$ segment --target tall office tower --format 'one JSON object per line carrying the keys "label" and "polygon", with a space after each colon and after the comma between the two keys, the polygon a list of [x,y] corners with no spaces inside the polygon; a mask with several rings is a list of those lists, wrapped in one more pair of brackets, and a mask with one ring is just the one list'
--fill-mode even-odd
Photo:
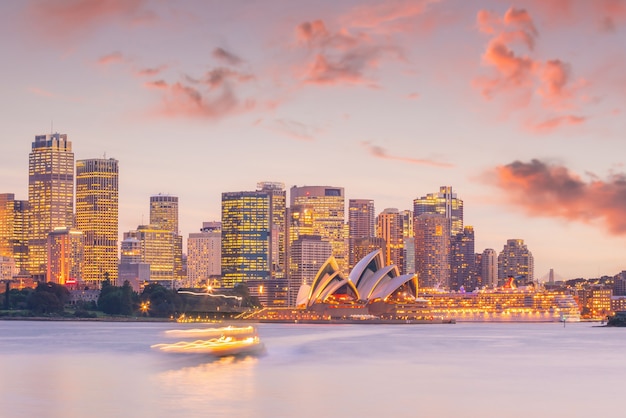
{"label": "tall office tower", "polygon": [[312,229],[311,234],[321,236],[323,240],[329,241],[333,250],[332,255],[336,258],[339,270],[347,274],[348,270],[348,257],[344,225],[345,221],[345,208],[344,189],[340,187],[316,186],[293,186],[290,190],[290,206],[294,207],[298,205],[309,207],[312,213]]}
{"label": "tall office tower", "polygon": [[376,223],[376,236],[385,240],[386,244],[384,251],[386,265],[396,265],[403,275],[404,273],[404,260],[403,253],[404,249],[403,230],[403,215],[395,208],[387,208],[377,216]]}
{"label": "tall office tower", "polygon": [[163,230],[168,230],[177,233],[179,232],[178,227],[178,196],[159,194],[150,197],[150,224]]}
{"label": "tall office tower", "polygon": [[498,256],[498,280],[501,283],[510,277],[520,278],[523,282],[532,282],[534,279],[534,259],[532,253],[530,252],[522,239],[509,239]]}
{"label": "tall office tower", "polygon": [[355,258],[355,240],[359,238],[375,237],[375,216],[374,201],[367,199],[350,199],[348,207],[348,247],[349,255],[348,259],[350,271],[359,260]]}
{"label": "tall office tower", "polygon": [[74,156],[71,142],[67,140],[67,135],[57,133],[46,135],[37,135],[32,145],[32,150],[29,156],[29,245],[29,272],[36,280],[44,280],[47,271],[46,264],[46,246],[49,233],[56,228],[68,228],[73,226],[74,174]]}
{"label": "tall office tower", "polygon": [[[254,191],[230,192],[222,193],[222,228],[221,263],[223,286],[232,287],[241,282],[257,281],[256,289],[250,288],[251,293],[261,290],[261,280],[279,279],[285,280],[285,271],[282,265],[285,255],[281,249],[285,249],[285,243],[273,242],[272,238],[284,239],[285,203],[285,195],[275,189],[264,187],[260,190]],[[278,260],[273,259],[278,256]]]}
{"label": "tall office tower", "polygon": [[289,291],[288,302],[289,306],[295,306],[299,289],[303,285],[310,285],[321,267],[332,254],[332,249],[331,244],[327,241],[322,240],[320,236],[312,235],[302,235],[291,244],[291,253],[292,261],[290,265],[291,269],[289,277]]}
{"label": "tall office tower", "polygon": [[174,288],[177,280],[176,271],[176,253],[176,235],[169,230],[162,229],[152,225],[139,225],[135,231],[124,232],[124,242],[129,238],[136,238],[139,242],[141,253],[141,262],[149,264],[150,268],[150,281],[160,283],[166,287]]}
{"label": "tall office tower", "polygon": [[128,280],[134,291],[141,292],[141,285],[150,280],[150,264],[143,262],[142,242],[133,237],[127,237],[121,242],[120,249],[120,262],[118,268],[118,280],[117,284],[121,286]]}
{"label": "tall office tower", "polygon": [[182,258],[183,238],[179,233],[179,204],[177,196],[162,194],[150,196],[150,225],[157,229],[171,231],[174,235],[174,240],[175,274],[175,280],[183,280],[183,263]]}
{"label": "tall office tower", "polygon": [[284,183],[274,182],[259,182],[257,185],[257,191],[268,193],[270,200],[270,261],[271,277],[277,279],[287,279],[287,228],[286,191]]}
{"label": "tall office tower", "polygon": [[69,228],[56,228],[48,234],[47,245],[47,281],[63,285],[75,285],[82,280],[83,254],[83,245],[84,239],[82,231]]}
{"label": "tall office tower", "polygon": [[76,229],[84,233],[84,261],[82,277],[86,284],[99,287],[106,278],[113,284],[117,283],[118,271],[119,198],[118,163],[117,159],[95,159],[77,160],[76,165]]}
{"label": "tall office tower", "polygon": [[202,227],[199,233],[190,233],[187,242],[187,269],[188,285],[192,287],[197,287],[203,282],[207,282],[213,277],[219,277],[221,274],[221,222],[204,222]]}
{"label": "tall office tower", "polygon": [[432,288],[436,287],[449,289],[450,281],[450,256],[449,258],[450,244],[449,221],[445,216],[440,214],[425,213],[418,216],[415,220],[414,228],[415,226],[416,270],[418,276],[419,286],[425,288]]}
{"label": "tall office tower", "polygon": [[[18,274],[18,270],[16,266],[15,260],[11,257],[5,256],[0,256],[0,280],[6,280],[8,281],[13,279]],[[6,291],[3,284],[2,291]]]}
{"label": "tall office tower", "polygon": [[498,259],[496,251],[493,249],[489,248],[484,250],[482,254],[480,266],[482,282],[483,285],[489,288],[495,288],[498,284]]}
{"label": "tall office tower", "polygon": [[452,186],[441,186],[439,193],[433,193],[414,200],[414,219],[422,214],[427,213],[435,213],[444,215],[450,224],[449,230],[451,235],[455,235],[463,232],[463,201],[457,198],[456,193],[452,193]]}
{"label": "tall office tower", "polygon": [[28,266],[28,201],[14,200],[14,194],[10,193],[0,194],[0,256],[9,257],[14,261],[14,265],[18,272],[25,271]]}
{"label": "tall office tower", "polygon": [[458,290],[462,287],[467,291],[472,291],[478,286],[477,279],[474,230],[472,226],[465,226],[463,232],[451,237],[451,275],[450,286],[451,290]]}
{"label": "tall office tower", "polygon": [[401,211],[403,227],[403,250],[404,264],[402,270],[404,274],[415,273],[415,250],[414,227],[414,215],[412,210],[405,210]]}

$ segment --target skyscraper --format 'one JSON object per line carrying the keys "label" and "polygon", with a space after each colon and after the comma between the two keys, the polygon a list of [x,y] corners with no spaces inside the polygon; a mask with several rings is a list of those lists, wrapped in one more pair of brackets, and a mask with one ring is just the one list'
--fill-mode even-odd
{"label": "skyscraper", "polygon": [[223,285],[227,287],[232,287],[239,283],[255,280],[264,280],[275,279],[286,280],[284,261],[285,257],[285,206],[286,192],[275,184],[260,183],[261,190],[222,193],[222,234],[221,257]]}
{"label": "skyscraper", "polygon": [[349,269],[351,269],[358,260],[355,257],[355,240],[361,238],[369,238],[375,236],[375,214],[374,201],[369,199],[350,199],[348,207],[348,222],[349,238],[348,242],[349,260]]}
{"label": "skyscraper", "polygon": [[83,232],[69,228],[56,228],[48,234],[47,247],[47,281],[63,285],[75,285],[82,280],[82,274],[84,250],[83,243]]}
{"label": "skyscraper", "polygon": [[30,209],[29,224],[29,271],[37,280],[44,280],[46,273],[46,246],[49,233],[56,228],[67,228],[72,227],[73,221],[74,177],[74,155],[72,151],[72,145],[65,134],[36,135],[29,158],[29,205]]}
{"label": "skyscraper", "polygon": [[[158,282],[167,287],[174,287],[177,278],[176,273],[176,257],[175,253],[176,247],[176,236],[172,231],[163,229],[153,225],[141,225],[135,230],[124,233],[124,243],[129,245],[128,249],[133,248],[132,241],[128,238],[135,238],[138,242],[140,251],[141,263],[145,263],[149,264],[150,274],[148,279],[152,282]],[[124,257],[124,246],[121,253]],[[134,256],[129,253],[129,257]]]}
{"label": "skyscraper", "polygon": [[158,194],[150,197],[150,224],[153,229],[170,231],[173,235],[173,250],[175,267],[174,272],[175,280],[183,280],[183,258],[182,260],[183,239],[179,232],[179,204],[178,197],[165,194]]}
{"label": "skyscraper", "polygon": [[345,223],[345,208],[344,189],[340,187],[318,186],[293,186],[290,190],[290,207],[300,206],[308,208],[311,212],[312,226],[310,235],[319,235],[322,239],[330,242],[332,249],[332,254],[335,258],[340,269],[346,274],[348,270],[348,258],[344,225]]}
{"label": "skyscraper", "polygon": [[187,242],[187,254],[188,278],[189,286],[194,287],[198,286],[202,280],[208,280],[212,277],[221,275],[221,222],[204,222],[202,227],[199,233],[190,233]]}
{"label": "skyscraper", "polygon": [[415,221],[415,226],[416,272],[417,273],[420,287],[432,288],[437,287],[448,289],[450,278],[450,256],[449,258],[450,244],[449,221],[441,214],[425,213],[418,216]]}
{"label": "skyscraper", "polygon": [[414,200],[414,219],[422,214],[427,213],[434,213],[444,215],[450,224],[449,230],[451,235],[455,235],[463,232],[463,201],[457,198],[456,193],[452,193],[452,186],[441,186],[439,193],[432,193]]}
{"label": "skyscraper", "polygon": [[117,283],[118,273],[119,197],[118,168],[118,160],[111,159],[95,159],[77,160],[76,165],[76,229],[84,233],[84,261],[82,273],[82,279],[88,284],[99,285],[107,278],[113,284]]}
{"label": "skyscraper", "polygon": [[404,273],[404,256],[403,251],[404,247],[403,234],[403,217],[397,208],[387,208],[376,217],[376,236],[384,239],[386,243],[384,254],[386,265],[396,265],[403,275]]}
{"label": "skyscraper", "polygon": [[470,226],[465,226],[463,232],[451,237],[451,273],[450,288],[453,290],[458,290],[462,287],[468,291],[473,291],[477,286],[477,277],[475,257],[475,246],[474,229]]}
{"label": "skyscraper", "polygon": [[0,256],[11,258],[18,272],[25,271],[28,266],[28,202],[21,200],[15,200],[14,194],[10,193],[0,194]]}
{"label": "skyscraper", "polygon": [[498,260],[497,253],[494,249],[488,248],[483,251],[480,264],[482,284],[487,287],[492,288],[496,287],[498,284]]}
{"label": "skyscraper", "polygon": [[532,253],[530,252],[522,239],[509,239],[498,256],[498,279],[500,284],[509,277],[521,278],[523,282],[532,282],[534,279],[534,259]]}
{"label": "skyscraper", "polygon": [[413,273],[416,271],[415,262],[415,249],[414,226],[414,216],[412,210],[404,210],[400,213],[402,214],[403,230],[403,252],[404,264],[402,271],[406,274]]}

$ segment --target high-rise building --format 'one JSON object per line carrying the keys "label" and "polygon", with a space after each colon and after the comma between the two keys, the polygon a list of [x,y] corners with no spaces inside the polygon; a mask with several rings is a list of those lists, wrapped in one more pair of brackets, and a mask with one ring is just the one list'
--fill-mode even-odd
{"label": "high-rise building", "polygon": [[73,226],[74,174],[74,155],[72,151],[72,145],[65,134],[54,133],[54,134],[36,136],[29,157],[29,243],[29,271],[37,280],[44,280],[47,271],[46,248],[49,233],[56,228],[69,228]]}
{"label": "high-rise building", "polygon": [[416,271],[415,262],[415,249],[414,226],[414,215],[412,210],[403,210],[401,213],[402,217],[403,231],[403,254],[404,264],[402,271],[406,274],[413,273]]}
{"label": "high-rise building", "polygon": [[439,193],[433,193],[414,200],[414,219],[425,213],[434,213],[444,215],[450,224],[449,228],[451,236],[463,232],[463,201],[457,198],[456,193],[452,193],[452,186],[441,186]]}
{"label": "high-rise building", "polygon": [[482,284],[489,288],[495,288],[498,284],[498,258],[497,253],[494,249],[488,248],[483,251],[481,259],[480,267]]}
{"label": "high-rise building", "polygon": [[449,289],[450,281],[450,256],[449,258],[450,245],[449,220],[442,214],[425,213],[416,217],[414,227],[415,227],[416,273],[418,273],[419,287],[432,288],[438,287],[440,288]]}
{"label": "high-rise building", "polygon": [[384,251],[385,265],[396,265],[402,274],[406,274],[403,270],[404,264],[403,216],[397,208],[387,208],[376,217],[376,236],[385,240],[386,245]]}
{"label": "high-rise building", "polygon": [[523,280],[521,282],[532,282],[534,279],[534,259],[532,253],[530,252],[522,239],[509,239],[498,256],[498,279],[501,285],[507,278],[512,277]]}
{"label": "high-rise building", "polygon": [[465,226],[463,232],[457,234],[451,238],[451,269],[450,290],[458,290],[462,287],[468,291],[472,291],[478,286],[477,277],[475,255],[475,246],[474,229],[470,226]]}
{"label": "high-rise building", "polygon": [[139,225],[135,231],[124,232],[124,244],[128,238],[134,238],[139,242],[141,258],[141,263],[147,263],[150,267],[150,275],[149,280],[152,282],[157,282],[167,287],[175,287],[177,278],[176,273],[175,253],[176,245],[176,235],[169,230],[162,229],[156,226],[150,225]]}
{"label": "high-rise building", "polygon": [[0,255],[12,259],[18,272],[27,270],[28,265],[28,202],[21,200],[15,200],[14,194],[10,193],[0,194]]}
{"label": "high-rise building", "polygon": [[82,159],[76,162],[76,229],[84,233],[84,262],[82,274],[82,278],[87,284],[98,286],[106,279],[113,283],[117,283],[118,271],[119,200],[118,161],[112,158],[108,159]]}
{"label": "high-rise building", "polygon": [[150,197],[150,225],[156,229],[170,231],[173,235],[173,241],[174,249],[173,249],[175,268],[175,280],[184,280],[183,257],[182,253],[183,247],[183,239],[179,232],[179,204],[178,197],[165,194],[158,194]]}
{"label": "high-rise building", "polygon": [[348,268],[348,251],[346,243],[345,230],[345,208],[344,189],[340,187],[318,186],[293,186],[290,190],[290,207],[302,206],[308,208],[311,212],[312,227],[309,235],[319,235],[324,240],[330,242],[333,251],[332,255],[334,256],[341,271],[347,274]]}
{"label": "high-rise building", "polygon": [[332,254],[332,249],[330,243],[322,240],[320,236],[310,235],[302,235],[291,244],[291,253],[292,261],[290,265],[291,269],[289,277],[289,306],[295,306],[298,292],[301,285],[310,285],[321,267]]}
{"label": "high-rise building", "polygon": [[355,240],[361,238],[375,237],[375,214],[374,201],[369,199],[350,199],[348,206],[348,235],[349,267],[350,271],[358,260],[355,256]]}
{"label": "high-rise building", "polygon": [[[283,186],[277,183],[259,183],[260,190],[222,193],[222,233],[221,256],[222,286],[232,287],[239,283],[255,283],[250,287],[250,293],[263,299],[262,290],[272,288],[286,288],[287,280],[285,267],[286,255],[286,246],[284,241],[286,237],[285,224],[286,209],[285,207],[286,193]],[[283,285],[278,284],[263,286],[263,280],[275,280],[285,281]],[[272,304],[279,303],[273,297],[265,300]],[[283,303],[287,303],[286,294]]]}
{"label": "high-rise building", "polygon": [[207,281],[213,277],[219,277],[221,274],[221,222],[204,222],[202,227],[199,233],[190,233],[187,242],[187,276],[190,287],[196,287],[203,281]]}
{"label": "high-rise building", "polygon": [[82,280],[83,254],[83,232],[69,228],[56,228],[48,234],[47,247],[47,281],[63,285],[75,285]]}

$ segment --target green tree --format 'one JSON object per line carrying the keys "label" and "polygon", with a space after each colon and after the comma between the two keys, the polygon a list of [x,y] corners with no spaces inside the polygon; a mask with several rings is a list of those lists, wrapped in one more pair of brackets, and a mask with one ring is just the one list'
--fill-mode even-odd
{"label": "green tree", "polygon": [[143,302],[150,301],[150,309],[148,313],[150,316],[161,317],[168,317],[172,315],[176,315],[181,309],[182,304],[179,295],[175,292],[157,283],[151,283],[145,287],[140,296],[140,300]]}
{"label": "green tree", "polygon": [[64,286],[50,282],[46,283],[40,282],[34,292],[29,295],[27,302],[27,307],[35,313],[38,314],[58,314],[63,312],[65,304],[69,298],[69,292]]}

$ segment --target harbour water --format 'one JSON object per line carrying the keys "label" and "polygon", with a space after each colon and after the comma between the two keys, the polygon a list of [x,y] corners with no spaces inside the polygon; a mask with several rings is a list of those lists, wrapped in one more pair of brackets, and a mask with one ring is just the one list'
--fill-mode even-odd
{"label": "harbour water", "polygon": [[262,356],[214,359],[205,355],[160,353],[149,346],[163,341],[165,330],[209,326],[204,324],[0,321],[0,416],[5,417],[74,418],[125,417],[429,417],[624,417],[623,388],[626,377],[626,328],[602,328],[593,323],[472,323],[428,325],[329,325],[257,324],[258,333],[267,350]]}

